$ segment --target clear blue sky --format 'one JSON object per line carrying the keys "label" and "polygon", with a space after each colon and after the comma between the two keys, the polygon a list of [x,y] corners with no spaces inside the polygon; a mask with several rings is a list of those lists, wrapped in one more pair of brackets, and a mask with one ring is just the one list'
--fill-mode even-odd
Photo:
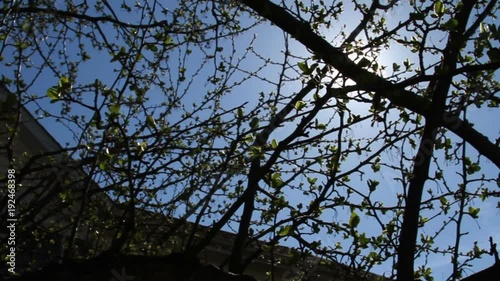
{"label": "clear blue sky", "polygon": [[[500,225],[491,222],[498,220],[499,211],[495,201],[490,200],[483,202],[476,200],[472,206],[481,208],[479,220],[475,220],[465,216],[463,228],[470,233],[463,237],[461,245],[464,252],[471,250],[475,241],[483,248],[489,249],[488,239],[491,235],[496,242],[500,241]],[[271,59],[282,60],[283,42],[283,33],[275,26],[263,23],[235,40],[236,57],[242,56],[255,35],[253,46],[256,53]],[[372,201],[380,200],[387,206],[396,203],[396,194],[402,191],[401,184],[393,179],[401,176],[393,170],[383,167],[379,173],[374,175],[372,171],[366,167],[361,170],[366,173],[363,177],[351,176],[351,186],[360,186],[358,191],[367,193],[366,179],[376,179],[382,183],[372,195]],[[259,92],[267,93],[278,90],[269,83],[254,78],[245,82],[236,88],[221,101],[224,106],[233,107],[248,101],[246,109],[252,109]],[[111,64],[109,54],[93,51],[91,60],[82,66],[77,83],[88,83],[98,79],[109,81],[114,79],[113,68],[118,64]],[[493,140],[499,136],[500,128],[493,120],[499,119],[498,110],[482,108],[468,111],[468,118],[476,123],[475,128]],[[378,60],[378,64],[389,66],[381,75],[388,76],[394,62],[400,64],[409,57],[411,61],[417,61],[416,55],[393,44],[390,49],[382,52]],[[343,29],[348,33],[360,20],[360,14],[345,12],[339,19],[339,24],[323,33],[336,45],[335,36]],[[450,275],[451,265],[450,257],[436,254],[430,256],[428,261],[434,273],[435,280],[444,280]],[[198,102],[207,87],[206,77],[210,75],[211,69],[201,71],[195,80],[184,101],[187,106],[194,102]],[[39,120],[62,145],[75,142],[68,129],[50,118]],[[38,79],[29,92],[43,97],[48,88],[57,84],[58,79],[51,72],[45,71]],[[353,127],[349,133],[354,139],[372,137],[384,128],[380,125],[370,126],[370,120]],[[386,14],[386,23],[390,26],[394,26],[402,19],[407,17],[409,10],[407,1],[401,1],[398,7]],[[460,178],[455,174],[460,171],[460,165],[454,162],[444,162],[446,181],[451,189],[456,190]],[[398,165],[399,157],[402,152],[411,155],[416,152],[406,145],[402,148],[384,151],[381,155],[382,162]],[[366,215],[361,215],[361,230],[367,231],[367,236],[380,232],[379,225]],[[256,71],[263,62],[251,52],[239,67],[248,71]],[[347,221],[351,212],[346,208],[333,211],[325,211],[325,220]],[[444,232],[436,239],[435,244],[441,247],[454,244],[454,226],[450,226],[448,230]],[[187,65],[187,76],[192,75],[199,65],[203,54],[196,48]],[[287,199],[293,206],[303,201],[305,206],[311,197],[290,189],[287,193]],[[38,106],[54,113],[59,107],[58,103],[51,104],[48,99],[25,105],[33,112]],[[499,170],[484,158],[481,162],[481,172],[488,178],[496,178]],[[275,82],[280,69],[278,66],[268,66],[259,72],[260,76]],[[426,228],[421,232],[425,235],[431,235],[442,226],[443,216],[431,220]],[[341,237],[323,234],[312,238],[322,240],[325,246],[333,245],[339,241],[348,247]],[[366,155],[351,155],[342,165],[342,172],[356,166]],[[303,57],[309,57],[308,51],[292,39],[290,44],[293,55]],[[300,81],[285,83],[281,91],[291,96],[300,89]],[[271,136],[278,141],[286,137],[293,128],[293,123],[278,130]],[[355,114],[368,115],[369,104],[349,103]],[[477,271],[493,264],[493,258],[485,255],[472,270]],[[446,189],[442,184],[428,181],[426,188],[432,189],[436,195]],[[373,269],[374,273],[390,273],[390,264],[384,264]],[[35,74],[34,69],[22,69],[22,76],[27,79]],[[1,67],[0,74],[12,77],[12,68]],[[222,41],[220,46],[227,50],[231,50],[231,41]],[[318,116],[327,120],[331,113],[324,111]],[[78,114],[86,114],[81,108],[75,107],[73,113]],[[308,180],[303,176],[296,179],[297,183]],[[295,245],[290,239],[285,241],[285,245]],[[441,38],[436,38],[433,43],[440,44]],[[31,58],[35,64],[41,61],[36,58]],[[473,148],[468,148],[472,155],[476,154]],[[148,94],[155,96],[154,87]],[[418,259],[416,265],[423,263],[423,259]],[[381,143],[376,143],[373,147],[380,147]],[[346,5],[345,10],[349,12],[350,6]],[[431,212],[424,212],[424,215],[431,215]],[[246,18],[242,23],[250,23]],[[238,80],[240,76],[235,76],[234,81]],[[290,76],[299,76],[290,72]],[[292,60],[295,64],[300,60]],[[385,220],[391,219],[386,215]],[[495,185],[488,188],[494,189]]]}

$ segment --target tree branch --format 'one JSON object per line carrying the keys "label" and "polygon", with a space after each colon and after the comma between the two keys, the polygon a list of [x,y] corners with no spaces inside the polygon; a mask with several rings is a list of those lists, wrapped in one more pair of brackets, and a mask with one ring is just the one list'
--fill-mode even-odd
{"label": "tree branch", "polygon": [[[345,76],[355,81],[361,90],[372,91],[380,91],[381,96],[388,99],[395,105],[404,107],[418,114],[426,116],[430,109],[430,102],[426,99],[416,94],[401,88],[394,88],[394,84],[379,76],[360,67],[338,48],[334,47],[323,38],[312,31],[307,23],[300,21],[281,7],[267,0],[243,0],[240,2],[251,8],[261,16],[267,19],[292,36],[316,54],[322,57],[325,62],[335,68]],[[461,137],[470,144],[480,153],[491,161],[500,169],[500,148],[496,146],[483,135],[477,131],[469,124],[461,120],[457,117],[447,121],[445,117],[453,114],[445,112],[442,125],[454,133]]]}

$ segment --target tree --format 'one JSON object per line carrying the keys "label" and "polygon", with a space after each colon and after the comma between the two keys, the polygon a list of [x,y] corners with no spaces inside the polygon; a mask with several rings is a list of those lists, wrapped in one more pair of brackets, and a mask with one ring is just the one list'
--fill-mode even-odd
{"label": "tree", "polygon": [[[432,281],[433,259],[442,255],[452,263],[445,278],[455,281],[465,276],[480,257],[496,249],[486,241],[472,242],[469,228],[475,220],[481,223],[480,210],[493,206],[498,198],[500,155],[498,128],[483,118],[494,118],[499,103],[498,82],[500,27],[494,23],[499,7],[497,1],[320,1],[316,2],[252,0],[230,1],[182,1],[166,4],[155,1],[137,2],[132,6],[104,1],[66,1],[64,5],[45,1],[3,2],[1,31],[2,81],[16,95],[7,106],[23,105],[51,124],[59,124],[72,133],[60,151],[44,152],[16,157],[15,135],[19,128],[20,113],[10,115],[7,143],[1,148],[22,181],[53,167],[52,156],[64,154],[63,165],[83,171],[84,176],[62,183],[69,186],[81,181],[86,196],[66,201],[83,200],[70,225],[42,230],[37,219],[18,231],[27,238],[21,248],[54,232],[70,229],[71,236],[66,246],[67,255],[93,256],[96,250],[80,254],[75,251],[79,228],[98,226],[113,230],[108,251],[157,255],[166,249],[162,241],[175,240],[169,247],[195,255],[202,251],[222,229],[234,229],[235,234],[228,270],[241,274],[252,260],[263,254],[274,265],[273,248],[284,243],[292,247],[297,260],[312,255],[347,265],[347,272],[359,276],[378,270],[399,281],[421,277]],[[122,209],[120,222],[97,211],[92,205],[104,192]],[[152,214],[163,214],[174,221],[153,230],[139,220]],[[27,219],[45,204],[38,201],[23,207],[20,218]],[[195,238],[202,225],[210,226],[201,239]],[[50,196],[59,197],[68,189],[63,186]],[[145,244],[154,233],[161,232],[161,238]],[[401,55],[383,56],[393,49]],[[183,242],[176,240],[180,232],[185,233]],[[90,188],[94,181],[100,188]]]}

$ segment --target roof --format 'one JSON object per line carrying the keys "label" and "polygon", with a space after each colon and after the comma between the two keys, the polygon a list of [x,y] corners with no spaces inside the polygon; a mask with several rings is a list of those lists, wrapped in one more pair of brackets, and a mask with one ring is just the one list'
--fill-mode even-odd
{"label": "roof", "polygon": [[[62,146],[57,141],[38,121],[24,106],[21,106],[19,113],[20,113],[20,122],[19,124],[20,128],[19,132],[21,133],[20,139],[28,145],[35,146],[31,148],[39,148],[40,151],[47,152],[53,152],[62,150]],[[13,96],[17,98],[15,94],[10,92],[4,84],[0,82],[0,101],[3,103],[7,102],[11,104],[14,99],[9,98],[9,96]],[[17,110],[17,104],[13,104],[11,108],[13,111]]]}

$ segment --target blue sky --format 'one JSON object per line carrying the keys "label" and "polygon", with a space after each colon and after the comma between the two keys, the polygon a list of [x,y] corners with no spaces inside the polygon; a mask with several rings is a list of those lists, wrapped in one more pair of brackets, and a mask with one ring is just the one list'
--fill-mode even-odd
{"label": "blue sky", "polygon": [[[224,48],[223,54],[229,57],[232,44],[235,44],[234,62],[244,54],[247,46],[252,42],[256,54],[281,62],[284,50],[283,33],[274,26],[264,23],[232,41],[222,40],[219,46]],[[475,221],[466,215],[463,226],[470,234],[463,237],[461,246],[465,252],[471,249],[475,240],[483,248],[488,249],[488,237],[492,235],[495,241],[500,241],[500,226],[490,223],[498,218],[499,212],[495,201],[481,202],[477,199],[472,206],[481,208],[479,220]],[[358,191],[367,193],[367,179],[376,179],[382,184],[372,195],[372,200],[379,200],[387,205],[396,204],[396,194],[402,192],[401,184],[393,179],[402,176],[395,171],[384,167],[375,175],[365,166],[363,177],[356,175],[351,177],[350,185],[359,187]],[[220,101],[224,106],[230,108],[246,102],[245,110],[254,110],[259,92],[267,93],[279,90],[271,84],[254,79],[250,79],[238,86]],[[91,60],[81,65],[78,83],[89,83],[98,78],[111,84],[116,75],[112,69],[118,65],[109,63],[110,57],[107,53],[93,51]],[[498,109],[472,109],[468,110],[468,119],[475,121],[475,128],[493,140],[499,136],[500,127],[492,121],[498,119]],[[180,85],[179,90],[186,90],[186,95],[183,100],[188,110],[191,103],[200,101],[201,97],[211,86],[206,79],[214,70],[208,65],[198,73],[190,88]],[[408,58],[416,62],[415,55],[408,50],[392,45],[389,50],[383,51],[378,59],[378,64],[389,66],[381,75],[390,76],[393,62],[400,64]],[[69,143],[73,144],[75,140],[68,128],[50,118],[44,118],[39,120],[61,144]],[[335,37],[342,28],[348,33],[360,20],[359,13],[353,14],[346,12],[340,16],[339,25],[323,32],[335,45]],[[450,257],[436,254],[429,257],[428,261],[434,273],[435,280],[444,280],[450,275]],[[352,138],[359,139],[374,137],[383,128],[380,124],[370,125],[371,119],[358,125],[353,126],[349,133]],[[57,84],[58,78],[49,71],[45,71],[38,79],[29,92],[44,97],[47,89]],[[389,164],[398,161],[401,152],[411,155],[416,152],[406,144],[398,148],[388,149],[381,154],[381,162]],[[446,181],[452,189],[458,185],[460,180],[456,173],[460,171],[460,165],[452,161],[443,162]],[[395,9],[386,13],[386,24],[393,26],[408,14],[408,1],[402,1]],[[192,76],[200,66],[204,57],[203,50],[194,47],[193,55],[186,62],[187,76]],[[291,188],[286,192],[290,205],[306,204],[312,197]],[[247,71],[255,71],[265,62],[250,52],[239,67]],[[371,218],[360,213],[361,221],[360,229],[370,234],[380,232],[380,227]],[[60,105],[56,103],[52,104],[47,98],[25,105],[32,111],[40,107],[50,112],[56,112]],[[329,216],[328,220],[347,221],[351,212],[348,208],[325,211],[324,216]],[[259,72],[259,76],[274,82],[281,69],[277,66],[267,66]],[[295,56],[305,58],[310,57],[309,52],[295,40],[289,39],[290,49]],[[487,160],[482,159],[480,163],[486,178],[496,178],[499,170]],[[294,128],[295,122],[290,122],[287,126],[277,129],[270,138],[279,141],[286,137]],[[299,81],[286,82],[281,88],[282,94],[292,96],[302,87]],[[341,166],[342,171],[346,171],[355,166],[366,157],[366,153],[359,156],[350,156]],[[438,246],[454,242],[454,226],[440,236],[435,241]],[[442,224],[443,217],[432,219],[422,233],[431,236]],[[355,102],[350,102],[349,106],[355,114],[369,115],[369,105]],[[325,245],[332,245],[340,241],[346,248],[349,241],[344,242],[341,238],[330,235],[320,235],[317,239],[321,239]],[[477,266],[472,270],[478,270],[494,264],[491,256],[486,256],[476,262]],[[439,180],[436,184],[428,180],[426,188],[432,189],[435,193],[444,192],[445,188]],[[390,264],[385,264],[372,269],[377,273],[390,273]],[[332,116],[331,111],[322,111],[318,117],[325,122]],[[23,69],[22,76],[27,79],[34,76],[34,70]],[[12,76],[11,68],[0,68],[0,74]],[[295,72],[290,70],[286,73],[295,78],[301,76],[295,66]],[[88,111],[76,107],[72,110],[76,114],[88,114]],[[151,88],[148,93],[154,102],[157,89]],[[240,81],[242,72],[235,74],[231,81]],[[302,176],[296,179],[293,184],[308,180]],[[291,239],[287,239],[284,245],[295,245]],[[292,59],[290,64],[297,64],[302,59]],[[180,117],[175,114],[171,114],[171,122]],[[467,147],[472,155],[476,155],[473,148]],[[242,24],[249,24],[251,20],[243,19]],[[174,61],[181,57],[174,55],[170,58]],[[442,38],[437,38],[433,43],[439,44]],[[373,146],[374,150],[382,144],[378,143]],[[346,5],[345,10],[349,12],[350,6]],[[421,258],[416,265],[424,262]],[[390,216],[385,216],[384,220],[389,220]],[[339,124],[335,120],[331,125]],[[35,64],[40,62],[33,58]],[[320,182],[325,178],[319,178]]]}

